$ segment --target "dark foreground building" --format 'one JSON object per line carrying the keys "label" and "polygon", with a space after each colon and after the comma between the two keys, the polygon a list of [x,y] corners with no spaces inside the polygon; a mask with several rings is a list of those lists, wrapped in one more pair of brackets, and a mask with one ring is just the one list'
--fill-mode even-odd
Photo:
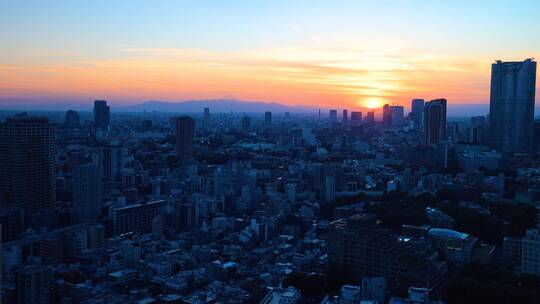
{"label": "dark foreground building", "polygon": [[332,222],[328,238],[328,258],[330,267],[334,267],[339,271],[346,271],[355,278],[381,276],[387,279],[390,286],[396,287],[423,286],[435,286],[446,271],[446,263],[440,260],[438,255],[425,240],[399,237],[377,223],[376,217],[372,215],[361,215],[357,214],[347,219],[340,219]]}

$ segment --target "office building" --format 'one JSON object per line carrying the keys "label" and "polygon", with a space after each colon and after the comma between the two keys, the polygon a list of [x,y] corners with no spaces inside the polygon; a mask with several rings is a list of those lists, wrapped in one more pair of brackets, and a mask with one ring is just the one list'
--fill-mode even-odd
{"label": "office building", "polygon": [[20,237],[24,231],[24,212],[22,208],[8,207],[0,207],[0,218],[1,234],[1,238],[2,242],[8,242],[16,239]]}
{"label": "office building", "polygon": [[350,121],[351,125],[358,125],[362,123],[362,112],[354,111],[352,113],[351,111]]}
{"label": "office building", "polygon": [[100,167],[100,175],[102,175],[105,187],[104,188],[105,192],[109,191],[111,187],[121,179],[121,174],[125,160],[126,154],[127,152],[125,147],[113,142],[108,145],[104,145],[99,147],[99,158],[97,161]]}
{"label": "office building", "polygon": [[72,110],[68,110],[66,113],[65,122],[65,126],[68,128],[78,128],[80,125],[80,118],[78,112]]}
{"label": "office building", "polygon": [[96,135],[105,135],[109,132],[110,124],[110,109],[105,100],[95,100],[94,103],[94,126]]}
{"label": "office building", "polygon": [[540,276],[540,232],[536,229],[529,229],[526,233],[522,240],[521,273],[531,274],[536,276]]}
{"label": "office building", "polygon": [[450,261],[458,264],[462,264],[470,262],[475,244],[477,243],[477,239],[468,234],[449,229],[437,228],[433,228],[428,231],[428,236],[434,247],[440,250],[445,258]]}
{"label": "office building", "polygon": [[249,131],[247,130],[251,129],[251,118],[249,116],[245,115],[242,118],[241,124],[243,131]]}
{"label": "office building", "polygon": [[329,110],[329,120],[332,124],[333,123],[337,122],[337,110],[333,109]]}
{"label": "office building", "polygon": [[267,126],[271,126],[272,122],[272,113],[270,111],[266,111],[264,115],[264,125]]}
{"label": "office building", "polygon": [[207,107],[204,108],[203,121],[203,129],[208,129],[210,125],[210,109]]}
{"label": "office building", "polygon": [[348,111],[347,109],[343,109],[342,114],[342,122],[343,124],[347,124],[348,122]]}
{"label": "office building", "polygon": [[22,265],[14,269],[15,279],[16,303],[25,304],[46,304],[51,302],[50,288],[53,279],[52,270],[48,266],[34,264],[30,265]]}
{"label": "office building", "polygon": [[376,301],[376,303],[384,303],[386,298],[387,288],[387,280],[383,277],[373,277],[369,278],[363,278],[362,281],[361,292],[361,296],[362,300],[372,301]]}
{"label": "office building", "polygon": [[16,207],[23,208],[28,215],[43,209],[52,207],[55,202],[55,169],[53,145],[54,141],[54,131],[47,118],[30,117],[24,113],[9,118],[4,122],[0,123],[0,206],[5,207]]}
{"label": "office building", "polygon": [[404,107],[402,106],[391,106],[387,104],[386,103],[383,107],[383,124],[388,127],[398,128],[403,127],[404,121]]}
{"label": "office building", "polygon": [[531,59],[527,59],[522,62],[508,62],[498,61],[492,64],[491,81],[489,125],[490,146],[505,154],[509,153],[524,152],[532,152],[535,98],[536,74],[536,62]]}
{"label": "office building", "polygon": [[411,103],[411,110],[410,117],[413,122],[414,126],[413,124],[414,129],[420,129],[423,127],[424,109],[424,99],[413,99]]}
{"label": "office building", "polygon": [[446,128],[446,115],[447,103],[446,99],[435,99],[437,100],[432,100],[426,103],[424,109],[424,121],[425,143],[426,145],[437,144],[445,140],[447,135]]}
{"label": "office building", "polygon": [[288,202],[292,205],[295,205],[297,201],[297,185],[293,183],[288,183],[285,188]]}
{"label": "office building", "polygon": [[147,233],[151,232],[152,224],[153,219],[158,215],[159,209],[165,206],[165,201],[163,200],[149,202],[136,204],[120,207],[113,208],[111,211],[111,217],[113,224],[113,230],[116,235],[131,232]]}
{"label": "office building", "polygon": [[368,111],[366,117],[366,123],[373,123],[375,120],[374,111]]}
{"label": "office building", "polygon": [[502,248],[503,252],[503,257],[506,262],[513,266],[521,266],[522,252],[522,238],[518,237],[507,236],[503,238],[503,244]]}
{"label": "office building", "polygon": [[301,302],[301,292],[293,287],[284,288],[278,287],[274,287],[276,288],[271,288],[267,294],[262,300],[259,304],[296,304]]}
{"label": "office building", "polygon": [[86,222],[96,222],[99,216],[101,207],[101,192],[100,187],[101,181],[98,167],[93,164],[85,164],[77,166],[73,173],[73,210],[74,220],[79,223]]}
{"label": "office building", "polygon": [[182,116],[177,119],[176,124],[176,153],[178,160],[183,161],[192,159],[193,155],[193,143],[195,128],[195,122],[191,117],[187,116]]}

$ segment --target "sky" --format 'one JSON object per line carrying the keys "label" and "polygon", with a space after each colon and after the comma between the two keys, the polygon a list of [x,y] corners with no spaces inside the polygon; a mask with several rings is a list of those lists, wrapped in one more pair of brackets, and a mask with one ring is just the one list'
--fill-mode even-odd
{"label": "sky", "polygon": [[278,102],[286,104],[357,109],[380,107],[383,103],[409,105],[412,98],[447,98],[450,104],[484,104],[489,102],[490,65],[497,59],[512,61],[540,57],[540,0],[506,1],[360,1],[277,0],[265,1],[174,1],[100,0],[26,1],[0,0],[0,100],[22,100],[44,104],[63,101],[75,103],[89,103],[95,99],[106,99],[113,105],[126,105],[151,100],[177,101],[195,99],[219,99],[224,98]]}

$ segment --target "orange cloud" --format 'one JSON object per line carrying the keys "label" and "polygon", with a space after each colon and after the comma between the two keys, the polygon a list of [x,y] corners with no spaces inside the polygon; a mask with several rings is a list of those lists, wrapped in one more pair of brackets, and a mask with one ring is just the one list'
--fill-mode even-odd
{"label": "orange cloud", "polygon": [[287,47],[271,49],[229,52],[182,49],[117,49],[109,59],[67,60],[51,63],[34,63],[0,64],[0,92],[26,96],[39,94],[69,96],[83,96],[125,100],[138,101],[150,99],[175,100],[233,96],[239,99],[273,101],[303,105],[318,105],[326,107],[364,108],[370,100],[408,104],[413,97],[428,98],[444,97],[453,102],[484,102],[488,100],[490,63],[484,59],[461,56],[426,54],[408,51],[401,45],[374,43],[376,45],[357,49],[332,47]]}

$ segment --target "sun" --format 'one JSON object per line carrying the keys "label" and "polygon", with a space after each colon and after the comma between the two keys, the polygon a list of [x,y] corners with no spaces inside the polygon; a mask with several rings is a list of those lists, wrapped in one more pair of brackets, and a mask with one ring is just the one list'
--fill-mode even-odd
{"label": "sun", "polygon": [[381,108],[383,101],[378,98],[372,97],[365,100],[364,99],[363,105],[368,108],[371,109]]}

